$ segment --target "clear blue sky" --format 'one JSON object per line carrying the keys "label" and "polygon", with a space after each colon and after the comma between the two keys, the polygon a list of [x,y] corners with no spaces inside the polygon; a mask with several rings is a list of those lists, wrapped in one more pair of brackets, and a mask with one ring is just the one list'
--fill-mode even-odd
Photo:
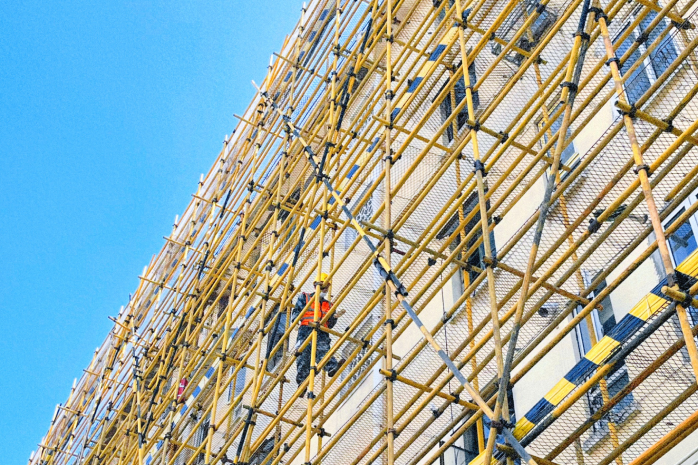
{"label": "clear blue sky", "polygon": [[223,139],[236,123],[232,113],[242,113],[255,93],[249,81],[261,82],[269,60],[300,17],[301,0],[212,0],[32,1],[7,0],[0,8],[0,319],[0,455],[5,464],[24,464],[48,428],[55,405],[66,400],[73,378],[79,376],[112,326],[106,316],[115,315],[137,286],[137,275],[164,243],[162,237],[170,233],[174,216],[184,210],[202,172],[207,172],[221,148]]}

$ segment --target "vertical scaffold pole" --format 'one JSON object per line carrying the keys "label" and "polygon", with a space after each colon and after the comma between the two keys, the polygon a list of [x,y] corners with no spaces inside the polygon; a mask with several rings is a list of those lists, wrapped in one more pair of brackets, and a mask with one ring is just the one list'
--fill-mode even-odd
{"label": "vertical scaffold pole", "polygon": [[[458,34],[460,50],[462,61],[461,65],[466,93],[466,101],[468,121],[470,128],[477,188],[478,199],[483,245],[485,250],[486,268],[495,353],[498,377],[502,380],[503,372],[503,359],[494,272],[494,264],[489,229],[489,223],[484,178],[486,174],[485,167],[480,157],[477,133],[478,133],[478,124],[475,119],[473,99],[473,83],[470,82],[469,63],[464,33],[465,25],[465,20],[460,0],[456,0],[455,4],[458,21]],[[490,462],[497,434],[495,425],[497,422],[493,422],[487,445],[484,464]],[[494,408],[495,420],[499,418],[501,412]],[[504,408],[505,418],[508,422],[508,409]],[[459,206],[459,211],[462,211],[462,206]]]}
{"label": "vertical scaffold pole", "polygon": [[[392,29],[393,15],[393,0],[386,0],[386,61],[385,84],[386,88],[385,97],[385,119],[387,123],[384,128],[385,147],[384,152],[384,228],[386,232],[383,249],[386,262],[391,266],[392,231],[391,166],[393,162],[391,145],[392,113],[392,101],[393,97],[392,82],[393,78],[392,63],[392,44],[394,40]],[[394,442],[395,436],[393,402],[394,391],[393,387],[394,379],[392,375],[386,377],[386,429],[387,451],[387,465],[394,465]],[[384,364],[387,372],[393,373],[392,362],[392,349],[393,329],[391,289],[386,280],[385,287],[385,353]]]}

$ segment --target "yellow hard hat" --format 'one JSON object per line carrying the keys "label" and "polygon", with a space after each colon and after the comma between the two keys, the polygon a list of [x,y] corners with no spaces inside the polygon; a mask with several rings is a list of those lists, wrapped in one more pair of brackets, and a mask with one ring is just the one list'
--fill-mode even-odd
{"label": "yellow hard hat", "polygon": [[322,283],[327,281],[329,277],[326,273],[321,273],[320,276],[320,280],[315,282],[319,282]]}

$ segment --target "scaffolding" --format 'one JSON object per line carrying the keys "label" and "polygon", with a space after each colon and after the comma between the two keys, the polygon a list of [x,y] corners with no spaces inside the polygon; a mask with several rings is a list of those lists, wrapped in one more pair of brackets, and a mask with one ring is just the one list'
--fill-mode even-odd
{"label": "scaffolding", "polygon": [[[639,0],[316,0],[302,9],[300,21],[271,60],[257,93],[207,175],[201,177],[192,200],[142,274],[136,291],[113,320],[114,326],[63,404],[58,404],[47,433],[29,460],[29,465],[400,464],[651,464],[675,450],[698,428],[698,303],[697,198],[698,182],[698,58],[694,2]],[[310,373],[297,384],[297,362],[309,347]],[[304,311],[313,312],[309,337],[297,337]],[[316,357],[319,333],[328,333],[332,342],[326,355]],[[320,312],[320,286],[329,283],[330,313]],[[299,316],[292,310],[302,292],[310,298]],[[333,358],[346,360],[334,374],[324,369]],[[339,314],[335,328],[323,324]]]}

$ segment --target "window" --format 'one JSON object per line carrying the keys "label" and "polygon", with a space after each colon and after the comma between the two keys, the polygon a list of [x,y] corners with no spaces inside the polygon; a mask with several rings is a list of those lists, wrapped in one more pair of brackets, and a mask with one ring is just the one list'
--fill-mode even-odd
{"label": "window", "polygon": [[[602,310],[594,309],[591,313],[594,333],[597,341],[604,337],[607,334],[617,325],[611,302],[610,295],[607,295],[600,303],[603,308]],[[577,354],[579,360],[592,348],[589,329],[585,321],[583,321],[575,327],[575,332],[577,343]],[[605,279],[592,293],[588,299],[592,299],[606,287]],[[582,271],[585,285],[589,285],[593,280],[588,272]],[[575,316],[582,310],[583,306],[577,306],[574,312]]]}
{"label": "window", "polygon": [[[363,222],[369,222],[374,213],[373,195],[371,195],[356,215],[356,219],[360,224]],[[357,237],[359,233],[351,226],[345,230],[344,237],[344,241],[345,249],[348,249]],[[352,210],[361,201],[363,200],[371,185],[370,185],[365,188],[352,207]]]}
{"label": "window", "polygon": [[[553,25],[557,19],[557,13],[548,5],[533,21],[528,30],[517,41],[516,46],[523,51],[530,52],[539,44],[541,40]],[[538,0],[525,0],[517,4],[498,30],[496,36],[508,43],[513,39],[515,34],[523,25],[528,17],[536,12],[540,4]],[[504,58],[508,61],[518,66],[522,64],[526,58],[522,53],[510,50]],[[499,55],[504,47],[499,43],[493,42],[491,48],[493,55]]]}
{"label": "window", "polygon": [[[210,414],[208,414],[203,421],[197,430],[194,436],[193,441],[193,446],[197,448],[202,445],[204,441],[207,437],[209,432],[210,422]],[[201,451],[197,456],[194,462],[193,461],[194,465],[200,465],[204,463],[205,458],[205,454]]]}
{"label": "window", "polygon": [[[696,236],[696,232],[698,232],[698,223],[695,214],[678,227],[674,233],[667,237],[674,266],[681,264],[697,247]],[[665,229],[676,222],[690,204],[690,199],[685,201],[664,225]]]}
{"label": "window", "polygon": [[299,187],[290,194],[283,204],[283,208],[279,209],[278,219],[280,224],[284,227],[289,228],[288,232],[283,236],[282,244],[285,244],[292,238],[295,231],[295,223],[291,224],[290,229],[288,224],[285,224],[285,222],[288,217],[290,212],[299,201],[301,192],[301,188]]}
{"label": "window", "polygon": [[[564,114],[563,110],[554,122],[553,121],[549,129],[544,132],[543,137],[543,142],[547,144],[551,135],[554,141],[553,145],[548,152],[548,156],[552,159],[555,152],[559,135],[557,134],[562,125]],[[561,154],[560,162],[569,168],[573,168],[579,161],[579,155],[575,149],[573,139],[564,149]],[[553,115],[560,110],[564,103],[559,102],[556,106],[548,110],[548,115]],[[538,128],[543,129],[546,123],[543,117],[538,122]],[[567,141],[572,135],[571,127],[568,126],[566,134]],[[561,172],[562,180],[570,172]]]}
{"label": "window", "polygon": [[[228,391],[228,403],[233,402],[240,394],[244,390],[246,374],[246,367],[242,367],[239,371],[235,380],[229,384]],[[235,420],[240,417],[242,413],[242,401],[234,408],[233,416]],[[231,376],[234,371],[236,367],[232,365],[231,370]]]}
{"label": "window", "polygon": [[[464,78],[462,76],[454,85],[452,92],[457,107],[466,97],[466,90]],[[442,120],[443,122],[453,113],[452,100],[452,95],[450,91],[444,98],[440,105]],[[467,107],[465,105],[456,118],[458,131],[462,128],[469,119]],[[468,69],[470,84],[474,86],[477,81],[476,71],[474,62],[469,65]],[[449,124],[444,135],[449,143],[454,139],[453,124]],[[479,98],[478,91],[473,91],[473,109],[477,110],[479,103]],[[445,88],[448,83],[448,80],[442,87],[439,92]],[[458,63],[457,67],[460,67],[462,63]]]}
{"label": "window", "polygon": [[[681,264],[685,260],[698,248],[698,244],[696,238],[698,235],[698,214],[693,214],[670,235],[667,238],[673,264],[675,267]],[[679,218],[690,206],[698,201],[698,189],[688,196],[670,216],[663,224],[664,230],[675,223]],[[691,307],[686,308],[689,321],[691,325],[698,324],[698,309]],[[682,337],[678,317],[672,316],[678,337]],[[690,361],[687,350],[684,346],[681,351],[684,362],[689,363]]]}
{"label": "window", "polygon": [[[607,415],[592,425],[591,434],[584,442],[583,447],[587,450],[591,449],[609,433],[608,424],[609,420],[616,424],[624,423],[638,408],[638,404],[634,401],[633,392],[629,393],[609,411]],[[591,313],[594,334],[599,341],[617,325],[609,294],[599,303],[604,307],[600,310],[594,309]],[[610,399],[628,385],[629,379],[627,368],[624,362],[620,360],[606,378],[606,383]],[[575,328],[578,356],[580,360],[592,347],[588,325],[584,319]],[[603,394],[598,383],[586,393],[587,410],[590,417],[604,406]],[[607,286],[604,280],[588,298],[592,299]],[[585,285],[589,285],[593,280],[589,273],[583,272]],[[575,315],[581,310],[583,306],[578,306],[575,311]]]}
{"label": "window", "polygon": [[[478,447],[477,434],[477,422],[465,431],[462,437],[457,439],[453,444],[442,453],[437,461],[432,465],[467,465],[478,456],[480,452]],[[439,443],[443,446],[443,441]]]}
{"label": "window", "polygon": [[[348,357],[356,348],[356,344],[349,343],[344,347],[344,351],[342,355],[346,360],[349,360],[347,368],[340,375],[343,381],[358,364],[361,359],[365,356],[368,351],[368,346],[363,347],[358,354],[353,358]],[[366,370],[374,358],[370,357],[356,372],[351,378],[351,380],[342,388],[341,397],[345,397]],[[373,325],[373,316],[369,314],[366,320],[358,330],[354,337],[363,339],[371,329]]]}
{"label": "window", "polygon": [[[624,423],[639,407],[635,401],[632,392],[629,393],[619,402],[602,418],[591,426],[591,435],[582,443],[586,451],[592,448],[609,433],[609,420],[617,425]],[[612,398],[628,385],[629,381],[629,377],[626,365],[624,363],[617,364],[613,371],[606,377],[606,384],[608,391],[609,398]],[[598,384],[587,392],[587,398],[590,415],[602,408],[604,404],[603,394]]]}
{"label": "window", "polygon": [[[467,459],[465,455],[465,451],[462,445],[462,440],[456,440],[456,442],[446,449],[439,457],[438,461],[434,462],[433,465],[467,465],[471,459]],[[443,446],[443,441],[440,441],[438,445]]]}
{"label": "window", "polygon": [[[627,99],[632,103],[637,101],[678,56],[676,49],[670,36],[667,36],[643,62],[625,81],[625,90]],[[662,19],[647,37],[647,41],[637,47],[621,66],[621,75],[625,76],[626,72],[636,63],[640,60],[641,55],[647,51],[647,46],[653,43],[667,27],[666,19]],[[657,14],[651,10],[641,21],[639,27],[632,31],[629,35],[617,48],[616,54],[619,59],[626,53],[637,39],[655,18]],[[628,29],[633,19],[631,17],[627,23],[616,36],[615,44]]]}
{"label": "window", "polygon": [[[479,209],[478,196],[476,192],[468,197],[462,206],[463,210],[463,216],[467,217],[474,209],[476,212],[472,219],[468,222],[464,229],[466,234],[474,229],[478,232],[470,239],[467,245],[463,247],[462,253],[466,253],[482,236],[482,230]],[[484,257],[485,259],[485,251],[484,242],[481,242],[476,250],[475,250],[466,258],[461,257],[460,259],[468,263],[481,269],[485,269]],[[457,212],[437,234],[436,239],[443,240],[447,238],[459,227],[460,220]],[[479,271],[469,269],[467,277],[468,281],[464,283],[466,287],[479,275]],[[490,243],[492,256],[496,256],[496,248],[493,230],[490,234]],[[460,244],[461,238],[460,234],[450,244],[451,250],[453,250]],[[486,203],[486,208],[490,208],[489,198]]]}
{"label": "window", "polygon": [[250,465],[265,465],[271,462],[271,458],[267,462],[267,458],[272,451],[275,445],[276,439],[273,435],[272,437],[265,439],[261,445],[251,456],[248,463]]}
{"label": "window", "polygon": [[468,463],[476,458],[480,454],[478,443],[477,426],[478,428],[477,422],[464,432],[463,437],[463,453],[465,457],[465,463]]}
{"label": "window", "polygon": [[[477,430],[479,421],[474,423],[465,431],[461,437],[456,439],[451,446],[442,453],[437,461],[433,462],[432,465],[467,465],[480,454]],[[513,401],[513,393],[510,388],[507,392],[509,410],[510,422],[516,423],[515,411]],[[483,416],[482,420],[484,437],[484,443],[486,444],[490,433],[491,423],[489,418]],[[497,435],[496,443],[501,444],[506,444],[504,435]],[[495,449],[495,458],[500,459],[504,457],[503,453]],[[518,458],[513,460],[515,465],[522,465]],[[442,441],[439,446],[443,445]]]}

